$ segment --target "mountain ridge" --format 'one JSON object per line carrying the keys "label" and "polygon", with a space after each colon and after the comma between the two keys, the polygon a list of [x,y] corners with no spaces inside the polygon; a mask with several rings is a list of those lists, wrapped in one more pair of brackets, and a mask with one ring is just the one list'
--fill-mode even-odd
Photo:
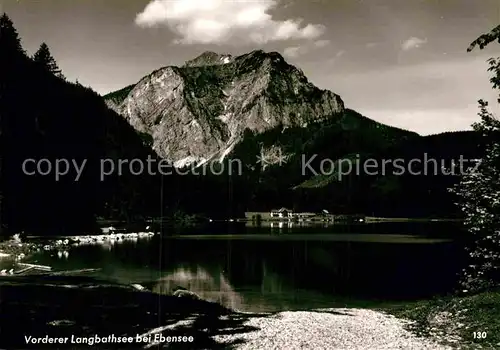
{"label": "mountain ridge", "polygon": [[[136,84],[107,95],[106,102],[126,118],[135,118],[135,129],[150,135],[155,151],[179,151],[173,161],[179,168],[210,161],[220,162],[220,169],[228,169],[225,162],[235,158],[245,165],[242,176],[212,174],[187,181],[186,186],[198,198],[216,198],[228,201],[217,209],[212,202],[209,206],[183,201],[182,205],[193,211],[233,217],[235,212],[268,210],[283,206],[305,211],[329,210],[341,213],[363,212],[382,215],[423,216],[441,213],[445,216],[458,216],[452,204],[453,200],[447,190],[457,177],[435,176],[370,176],[366,174],[352,174],[339,178],[335,176],[319,176],[307,170],[304,174],[303,159],[315,158],[310,164],[313,169],[320,169],[326,159],[338,167],[338,159],[372,159],[380,163],[387,159],[420,159],[425,153],[442,160],[456,159],[461,154],[470,153],[470,157],[476,157],[475,136],[470,133],[430,137],[378,122],[345,106],[341,97],[330,91],[315,87],[300,69],[287,63],[279,53],[257,50],[246,54],[229,58],[229,63],[224,63],[225,54],[208,53],[202,54],[180,67],[169,66],[156,70]],[[164,137],[165,130],[173,133],[175,137]],[[194,124],[202,124],[197,131],[189,126]],[[127,116],[129,105],[136,110]],[[234,211],[219,210],[226,205]],[[458,141],[464,147],[456,147],[454,139]],[[164,123],[164,129],[155,127],[159,123]],[[304,112],[308,118],[294,114]],[[230,113],[226,121],[219,118]],[[134,104],[141,106],[144,110],[137,110]],[[418,203],[419,211],[412,208]]]}
{"label": "mountain ridge", "polygon": [[180,167],[194,163],[201,163],[217,159],[222,160],[229,154],[247,129],[259,133],[273,128],[279,125],[288,126],[306,126],[311,123],[318,122],[341,115],[344,109],[344,103],[340,96],[328,90],[321,89],[313,85],[300,69],[287,63],[279,53],[255,50],[249,53],[234,57],[207,51],[180,67],[168,66],[156,70],[141,79],[136,83],[104,96],[108,106],[123,116],[137,131],[149,133],[153,138],[153,148],[161,156],[172,161]]}

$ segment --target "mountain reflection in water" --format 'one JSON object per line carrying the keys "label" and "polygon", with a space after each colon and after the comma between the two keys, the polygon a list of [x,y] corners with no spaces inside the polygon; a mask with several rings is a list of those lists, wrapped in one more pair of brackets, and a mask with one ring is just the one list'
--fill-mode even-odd
{"label": "mountain reflection in water", "polygon": [[161,294],[172,294],[175,287],[180,286],[194,292],[203,299],[210,301],[217,302],[229,308],[240,310],[242,309],[243,301],[242,296],[238,294],[223,275],[222,272],[212,274],[200,266],[193,269],[180,267],[167,274],[157,281],[153,282],[152,291]]}
{"label": "mountain reflection in water", "polygon": [[194,268],[180,267],[168,273],[158,280],[151,283],[148,287],[156,293],[163,294],[171,294],[175,287],[180,286],[198,294],[202,299],[219,303],[226,307],[236,310],[248,312],[268,312],[293,309],[303,309],[314,304],[314,308],[328,307],[334,305],[333,297],[309,291],[299,291],[293,290],[292,286],[287,286],[279,275],[270,271],[266,264],[262,262],[262,282],[259,289],[255,286],[236,290],[225,276],[222,270],[204,268],[200,266]]}

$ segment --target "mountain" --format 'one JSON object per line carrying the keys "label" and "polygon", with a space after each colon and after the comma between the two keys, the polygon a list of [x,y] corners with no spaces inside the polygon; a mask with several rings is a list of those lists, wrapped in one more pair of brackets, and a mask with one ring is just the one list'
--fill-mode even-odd
{"label": "mountain", "polygon": [[332,92],[315,87],[298,68],[288,64],[279,53],[258,50],[236,57],[210,52],[206,52],[181,67],[165,67],[155,71],[142,79],[138,83],[103,97],[109,106],[123,116],[137,131],[151,135],[153,148],[160,156],[173,162],[177,167],[224,159],[243,138],[245,131],[262,133],[277,127],[306,127],[312,124],[339,118],[345,109],[341,98]]}
{"label": "mountain", "polygon": [[[293,188],[292,198],[297,205],[309,208],[327,207],[334,211],[364,213],[370,215],[392,217],[460,217],[461,213],[455,203],[457,199],[448,189],[458,182],[461,170],[459,165],[462,159],[464,169],[474,164],[473,160],[482,157],[482,135],[473,131],[459,131],[426,136],[409,137],[384,149],[370,152],[347,155],[341,158],[350,160],[352,164],[360,164],[362,169],[367,162],[378,165],[370,171],[364,170],[360,172],[354,171],[340,178],[338,170],[331,174],[310,176]],[[342,168],[338,161],[335,165],[336,169]],[[317,163],[313,167],[319,169]],[[453,169],[453,163],[458,165]]]}
{"label": "mountain", "polygon": [[[103,97],[108,105],[119,113],[139,132],[150,137],[154,150],[162,157],[172,161],[179,167],[216,160],[223,167],[234,159],[243,164],[243,172],[232,177],[225,171],[222,176],[210,174],[194,179],[185,179],[185,187],[200,200],[197,204],[184,198],[181,205],[193,211],[226,216],[239,215],[246,210],[262,211],[284,206],[305,211],[318,211],[325,208],[338,213],[364,213],[389,216],[457,216],[451,195],[447,189],[457,180],[457,176],[441,174],[427,174],[420,164],[419,173],[393,175],[395,168],[388,166],[375,175],[356,170],[340,176],[338,172],[348,162],[351,167],[368,161],[379,165],[399,159],[406,163],[431,157],[445,165],[464,156],[472,159],[480,156],[478,135],[474,132],[452,133],[423,137],[416,133],[379,123],[345,106],[341,98],[333,92],[319,89],[310,83],[300,69],[288,64],[279,53],[258,50],[239,56],[206,52],[178,67],[163,67],[142,79],[137,83]],[[210,198],[218,198],[216,206]]]}
{"label": "mountain", "polygon": [[221,65],[228,64],[234,61],[234,57],[229,54],[220,54],[210,51],[206,51],[197,57],[191,60],[188,60],[184,65],[184,67],[199,67],[208,66]]}

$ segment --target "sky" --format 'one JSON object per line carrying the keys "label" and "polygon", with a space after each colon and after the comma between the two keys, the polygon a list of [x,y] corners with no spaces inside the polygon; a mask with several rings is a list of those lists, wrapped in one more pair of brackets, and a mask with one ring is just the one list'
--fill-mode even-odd
{"label": "sky", "polygon": [[321,88],[330,90],[340,95],[348,108],[354,109],[372,119],[427,135],[446,131],[467,130],[478,118],[477,99],[489,100],[494,112],[498,110],[495,93],[491,88],[486,60],[493,56],[500,56],[500,45],[494,42],[484,50],[466,52],[468,45],[480,35],[500,24],[500,1],[496,0],[168,0],[0,0],[0,12],[6,12],[12,19],[28,52],[33,53],[43,41],[47,43],[64,74],[72,81],[76,80],[102,94],[133,84],[152,71],[168,65],[180,65],[207,50],[236,55],[258,49],[281,52],[288,62],[302,69],[311,82]]}

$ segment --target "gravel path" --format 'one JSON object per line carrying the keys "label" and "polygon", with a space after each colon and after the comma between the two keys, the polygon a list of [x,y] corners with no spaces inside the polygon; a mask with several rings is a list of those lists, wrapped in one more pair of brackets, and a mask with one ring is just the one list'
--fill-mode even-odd
{"label": "gravel path", "polygon": [[452,349],[452,348],[437,344],[428,339],[417,337],[404,328],[406,321],[387,314],[365,309],[323,309],[312,312],[306,311],[284,312],[272,316],[260,318],[251,318],[244,325],[258,328],[258,330],[242,334],[217,336],[213,338],[219,342],[223,343],[241,340],[241,344],[237,346],[237,349],[269,350],[274,349],[293,350],[298,349],[360,350],[425,349]]}

